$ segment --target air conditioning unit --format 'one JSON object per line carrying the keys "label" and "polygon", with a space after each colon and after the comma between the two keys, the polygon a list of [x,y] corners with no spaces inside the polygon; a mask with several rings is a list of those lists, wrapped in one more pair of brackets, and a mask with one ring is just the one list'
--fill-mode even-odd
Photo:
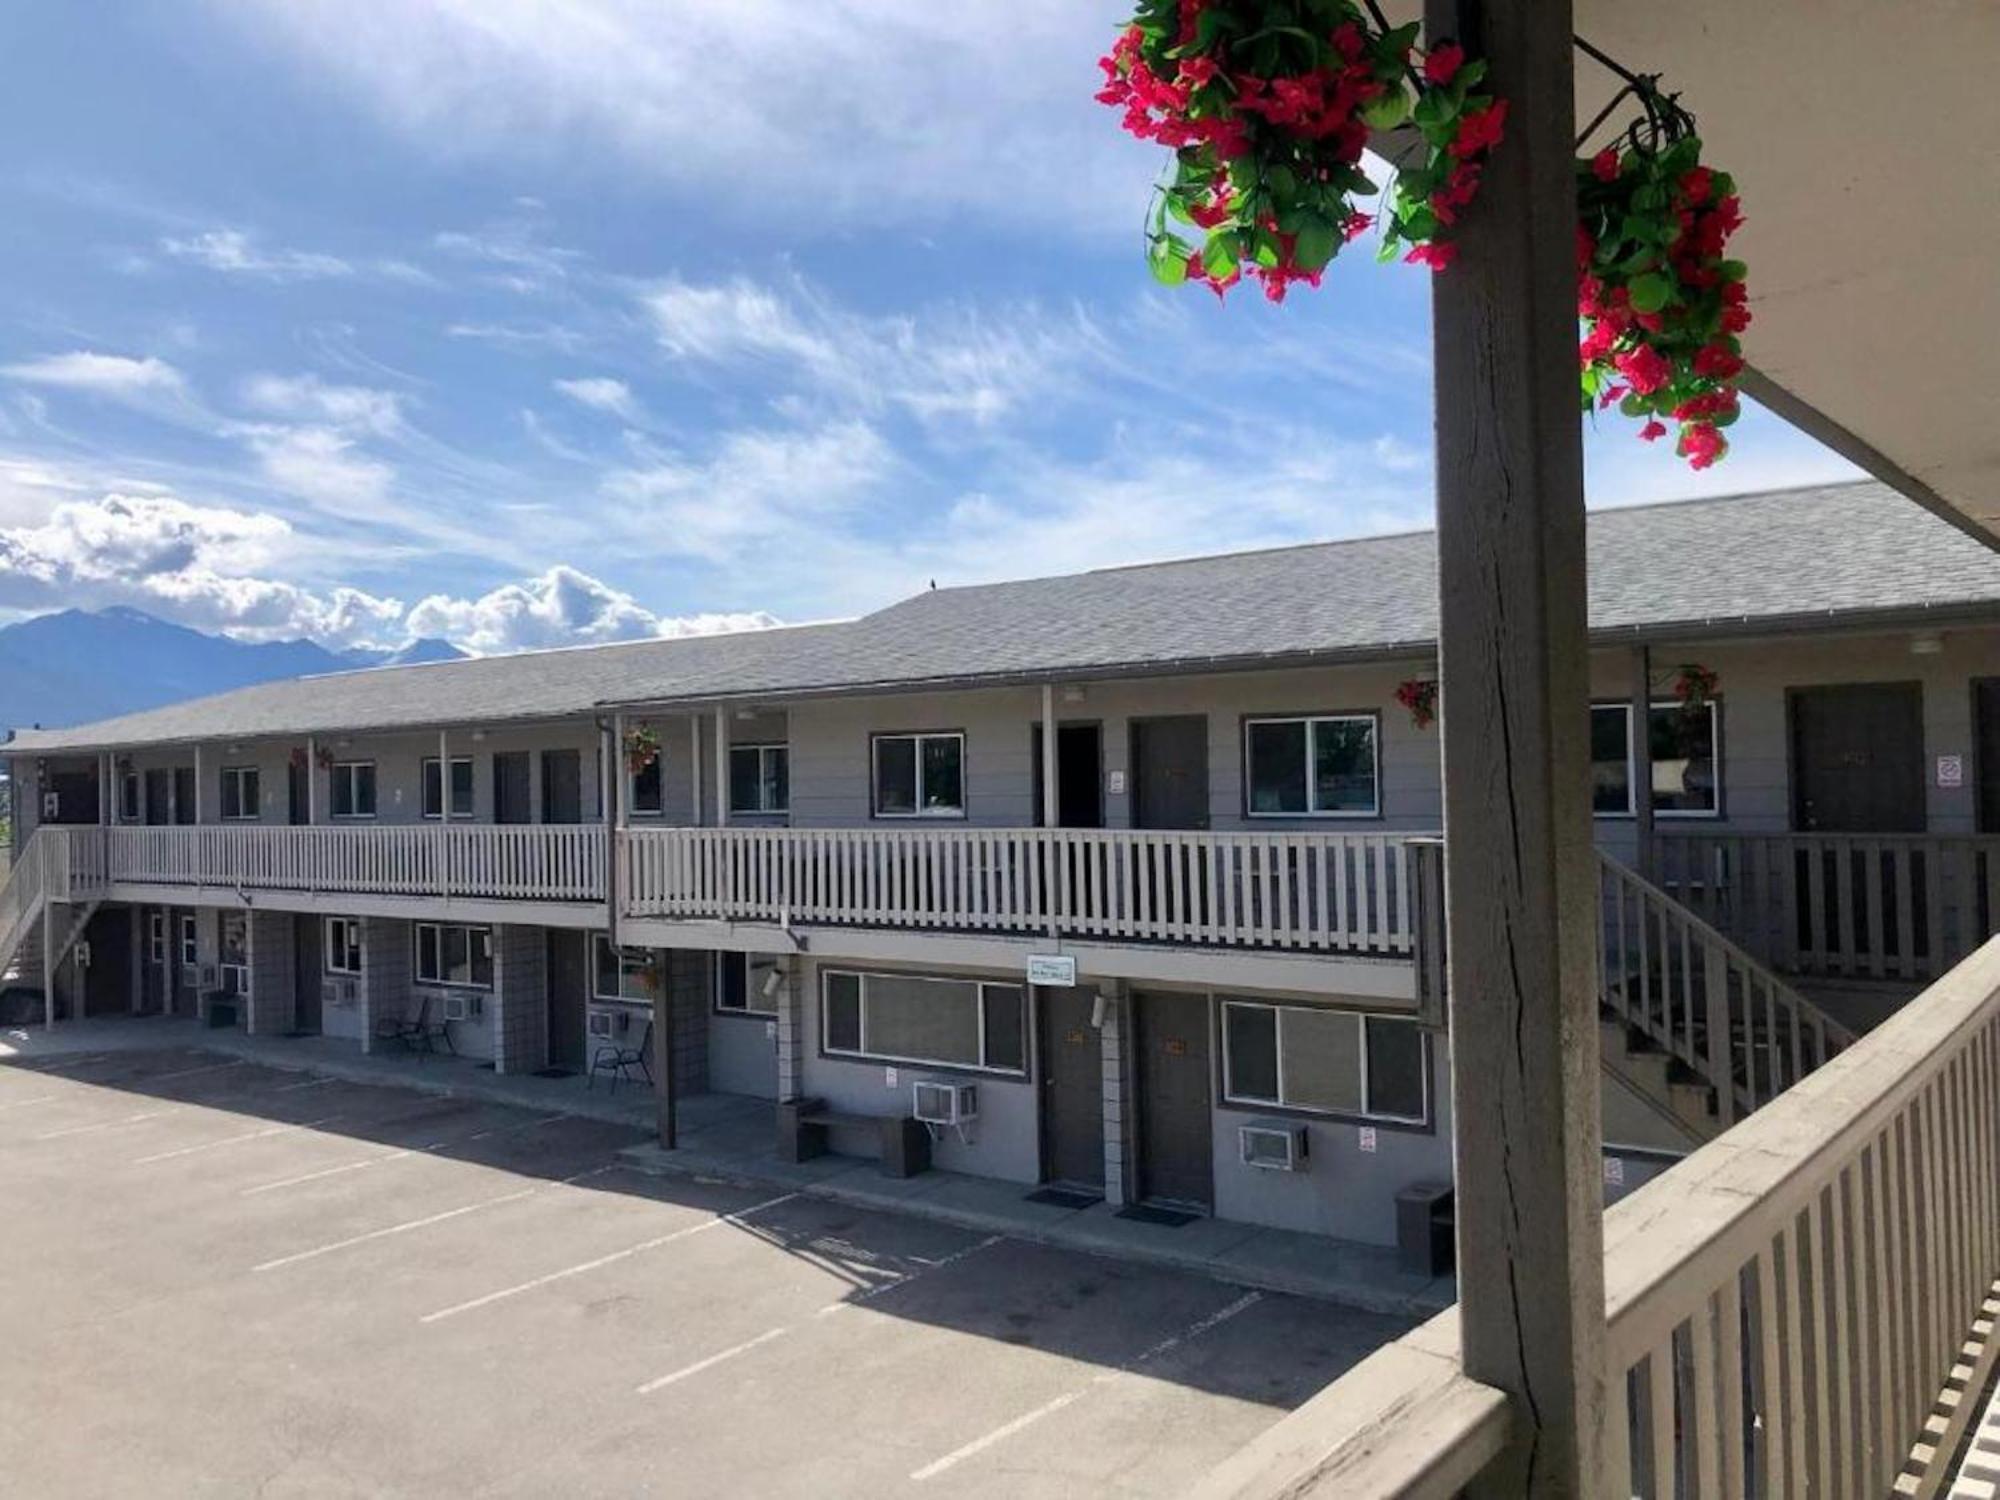
{"label": "air conditioning unit", "polygon": [[1238,1128],[1240,1159],[1244,1165],[1265,1170],[1294,1172],[1304,1170],[1308,1153],[1308,1137],[1303,1125],[1265,1121],[1245,1124]]}
{"label": "air conditioning unit", "polygon": [[587,1020],[588,1034],[593,1037],[609,1038],[626,1030],[629,1023],[629,1016],[624,1010],[605,1007],[593,1007],[588,1011]]}
{"label": "air conditioning unit", "polygon": [[357,1002],[357,987],[354,978],[329,977],[322,980],[321,997],[322,1005],[337,1008],[351,1007]]}
{"label": "air conditioning unit", "polygon": [[913,1083],[913,1117],[926,1125],[959,1126],[977,1117],[977,1096],[975,1084],[920,1080]]}
{"label": "air conditioning unit", "polygon": [[197,965],[183,963],[178,967],[179,985],[185,989],[194,989],[200,986],[201,974]]}
{"label": "air conditioning unit", "polygon": [[478,998],[461,993],[448,993],[443,997],[442,1006],[443,1019],[448,1022],[463,1022],[474,1018],[478,1013]]}

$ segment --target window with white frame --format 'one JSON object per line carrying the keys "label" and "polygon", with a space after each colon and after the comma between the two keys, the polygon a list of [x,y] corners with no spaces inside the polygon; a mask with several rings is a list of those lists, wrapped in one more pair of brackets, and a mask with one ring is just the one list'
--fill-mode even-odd
{"label": "window with white frame", "polygon": [[886,1062],[945,1066],[1016,1075],[1026,1075],[1026,996],[1021,985],[916,975],[827,970],[822,973],[821,1051],[830,1056],[850,1056]]}
{"label": "window with white frame", "polygon": [[179,964],[192,968],[198,964],[199,949],[196,918],[191,914],[183,914],[179,920]]}
{"label": "window with white frame", "polygon": [[636,772],[627,767],[627,805],[629,813],[636,816],[659,816],[664,813],[665,797],[665,768],[666,754],[664,748],[657,748],[645,766]]}
{"label": "window with white frame", "polygon": [[324,966],[327,973],[339,975],[359,975],[362,970],[362,924],[359,919],[348,917],[327,917],[324,929]]}
{"label": "window with white frame", "polygon": [[730,952],[720,952],[715,965],[715,1010],[721,1014],[770,1018],[777,1014],[776,989],[771,980],[780,973],[778,959],[773,955]]}
{"label": "window with white frame", "polygon": [[229,995],[247,995],[250,991],[250,976],[247,913],[225,911],[219,914],[218,975],[220,990]]}
{"label": "window with white frame", "polygon": [[490,928],[455,924],[419,923],[415,929],[415,977],[420,983],[491,990],[493,984],[492,932]]}
{"label": "window with white frame", "polygon": [[658,981],[658,972],[655,955],[648,950],[631,948],[614,948],[603,934],[598,934],[594,940],[592,995],[599,1000],[651,1004]]}
{"label": "window with white frame", "polygon": [[1380,814],[1377,718],[1371,714],[1253,718],[1245,722],[1246,810],[1251,817],[1371,817]]}
{"label": "window with white frame", "polygon": [[960,732],[930,732],[876,735],[872,740],[874,816],[881,818],[913,817],[961,817],[965,816],[964,755],[965,736]]}
{"label": "window with white frame", "polygon": [[119,784],[119,818],[125,822],[138,822],[141,817],[141,781],[137,770],[127,769],[120,773]]}
{"label": "window with white frame", "polygon": [[156,965],[164,965],[168,956],[168,937],[166,912],[155,910],[148,913],[146,927],[146,955],[149,962]]}
{"label": "window with white frame", "polygon": [[1229,1102],[1407,1123],[1428,1123],[1430,1109],[1426,1038],[1411,1019],[1228,998],[1223,1002],[1224,1094]]}
{"label": "window with white frame", "polygon": [[[1677,702],[1665,701],[1651,704],[1648,746],[1654,810],[1657,817],[1716,817],[1720,813],[1719,706],[1714,700],[1692,710]],[[1634,813],[1633,755],[1630,741],[1631,707],[1629,703],[1592,705],[1590,731],[1593,811],[1600,816],[1628,816]]]}
{"label": "window with white frame", "polygon": [[[452,757],[450,763],[450,816],[454,819],[468,819],[474,816],[474,763],[471,757]],[[426,819],[439,819],[441,815],[441,795],[438,757],[427,757],[421,762],[422,796],[422,816]]]}
{"label": "window with white frame", "polygon": [[788,746],[781,744],[736,744],[729,750],[730,812],[745,815],[784,813],[789,809]]}
{"label": "window with white frame", "polygon": [[221,816],[226,820],[246,820],[258,818],[260,811],[260,770],[254,766],[223,767],[220,774]]}
{"label": "window with white frame", "polygon": [[377,804],[377,776],[375,763],[371,761],[344,761],[333,764],[330,773],[330,803],[332,816],[341,819],[364,819],[376,817]]}

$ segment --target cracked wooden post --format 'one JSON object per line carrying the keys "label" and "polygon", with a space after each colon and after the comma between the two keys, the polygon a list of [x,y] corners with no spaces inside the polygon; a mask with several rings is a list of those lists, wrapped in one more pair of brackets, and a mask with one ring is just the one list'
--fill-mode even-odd
{"label": "cracked wooden post", "polygon": [[1427,0],[1427,36],[1456,39],[1489,61],[1496,94],[1509,101],[1506,141],[1488,164],[1479,200],[1458,231],[1461,259],[1434,280],[1441,683],[1460,1316],[1466,1373],[1515,1397],[1512,1445],[1469,1493],[1481,1497],[1578,1497],[1595,1492],[1605,1401],[1598,1047],[1593,988],[1595,903],[1589,803],[1584,513],[1578,404],[1571,5],[1556,0]]}

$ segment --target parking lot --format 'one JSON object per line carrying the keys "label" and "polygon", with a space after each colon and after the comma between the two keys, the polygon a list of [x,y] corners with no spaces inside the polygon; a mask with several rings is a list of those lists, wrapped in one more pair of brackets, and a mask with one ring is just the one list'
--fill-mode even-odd
{"label": "parking lot", "polygon": [[634,1132],[600,1121],[312,1076],[178,1047],[0,1065],[0,1288],[7,1336],[0,1343],[0,1467],[9,1495],[885,1495],[1170,1495],[1402,1328],[1395,1319],[724,1181],[643,1175],[617,1159]]}

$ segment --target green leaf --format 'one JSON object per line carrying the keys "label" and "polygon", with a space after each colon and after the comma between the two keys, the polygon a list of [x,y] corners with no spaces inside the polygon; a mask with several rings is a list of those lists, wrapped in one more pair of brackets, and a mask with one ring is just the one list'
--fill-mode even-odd
{"label": "green leaf", "polygon": [[1295,242],[1294,257],[1301,269],[1310,272],[1321,271],[1330,261],[1340,246],[1340,235],[1335,226],[1323,219],[1315,217],[1300,229]]}
{"label": "green leaf", "polygon": [[1725,281],[1743,281],[1747,276],[1747,266],[1742,260],[1723,260],[1716,268]]}
{"label": "green leaf", "polygon": [[1177,286],[1184,283],[1187,276],[1189,247],[1175,236],[1164,235],[1151,241],[1148,247],[1148,262],[1153,275],[1164,285]]}
{"label": "green leaf", "polygon": [[1282,258],[1280,241],[1272,231],[1259,226],[1252,233],[1253,257],[1256,264],[1267,269],[1276,267]]}
{"label": "green leaf", "polygon": [[1202,259],[1203,269],[1212,277],[1218,280],[1225,279],[1238,270],[1239,256],[1233,233],[1219,232],[1210,236],[1203,252]]}
{"label": "green leaf", "polygon": [[1630,303],[1636,313],[1657,313],[1666,306],[1673,296],[1673,287],[1666,277],[1656,272],[1649,272],[1633,279],[1629,286]]}

